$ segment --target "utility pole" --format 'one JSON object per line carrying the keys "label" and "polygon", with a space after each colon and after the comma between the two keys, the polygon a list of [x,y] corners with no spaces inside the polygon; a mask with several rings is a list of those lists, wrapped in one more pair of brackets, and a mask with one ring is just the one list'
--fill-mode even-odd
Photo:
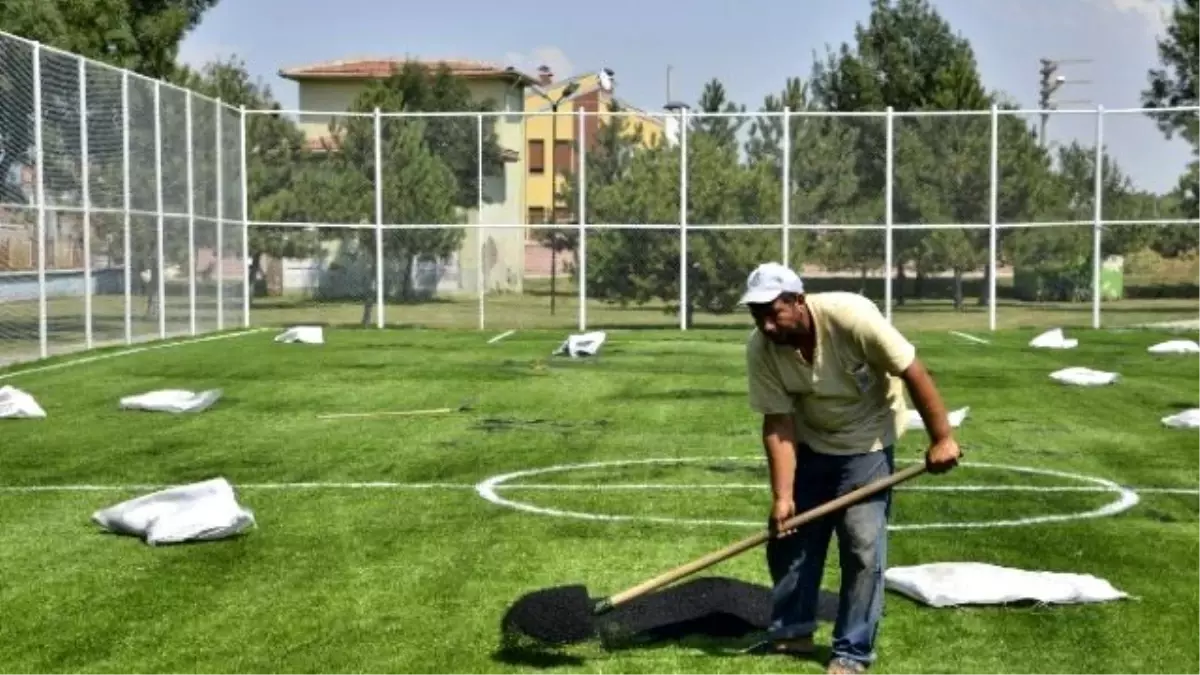
{"label": "utility pole", "polygon": [[[1041,58],[1039,71],[1040,75],[1039,92],[1040,127],[1038,137],[1040,146],[1046,147],[1046,131],[1051,110],[1056,109],[1059,103],[1068,103],[1064,101],[1053,101],[1052,96],[1058,89],[1068,84],[1091,84],[1090,80],[1069,79],[1065,76],[1057,72],[1062,65],[1090,63],[1090,59],[1055,59]],[[1086,103],[1086,101],[1071,101],[1070,103]]]}

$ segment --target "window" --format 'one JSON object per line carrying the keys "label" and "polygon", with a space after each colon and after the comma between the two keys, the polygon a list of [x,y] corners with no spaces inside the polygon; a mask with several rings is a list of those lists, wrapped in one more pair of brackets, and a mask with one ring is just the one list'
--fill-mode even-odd
{"label": "window", "polygon": [[528,140],[528,169],[530,174],[544,174],[545,152],[544,141],[539,139]]}
{"label": "window", "polygon": [[527,222],[529,224],[542,224],[546,222],[546,210],[542,207],[531,207],[528,209]]}
{"label": "window", "polygon": [[574,172],[574,154],[573,142],[569,140],[556,140],[555,147],[554,166],[557,173],[562,174]]}

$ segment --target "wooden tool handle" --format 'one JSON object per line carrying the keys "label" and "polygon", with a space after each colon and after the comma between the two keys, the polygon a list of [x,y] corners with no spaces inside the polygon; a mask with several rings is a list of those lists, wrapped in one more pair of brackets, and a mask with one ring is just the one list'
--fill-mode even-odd
{"label": "wooden tool handle", "polygon": [[[772,537],[770,531],[766,530],[697,559],[599,601],[594,608],[595,613],[601,613],[612,609],[633,599],[707,568],[766,542]],[[861,487],[837,498],[792,517],[784,522],[783,531],[791,530],[924,473],[928,467],[923,462]]]}

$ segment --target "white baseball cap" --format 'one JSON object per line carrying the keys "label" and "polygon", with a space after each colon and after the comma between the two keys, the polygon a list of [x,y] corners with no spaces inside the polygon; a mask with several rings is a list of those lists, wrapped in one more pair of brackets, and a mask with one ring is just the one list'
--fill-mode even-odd
{"label": "white baseball cap", "polygon": [[783,292],[804,293],[804,286],[802,280],[793,270],[779,263],[769,262],[760,265],[753,270],[747,279],[745,292],[740,299],[739,304],[756,304],[772,302]]}

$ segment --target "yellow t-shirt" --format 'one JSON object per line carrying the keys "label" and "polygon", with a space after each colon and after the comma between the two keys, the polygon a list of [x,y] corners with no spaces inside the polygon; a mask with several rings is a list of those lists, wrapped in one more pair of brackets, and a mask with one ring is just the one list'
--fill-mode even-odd
{"label": "yellow t-shirt", "polygon": [[816,330],[816,343],[811,366],[792,347],[771,343],[756,328],[746,344],[750,407],[760,414],[794,414],[798,443],[805,443],[817,452],[831,454],[853,454],[876,451],[895,443],[904,434],[906,410],[904,382],[898,377],[915,360],[915,347],[894,328],[867,297],[847,292],[823,292],[804,296]]}

